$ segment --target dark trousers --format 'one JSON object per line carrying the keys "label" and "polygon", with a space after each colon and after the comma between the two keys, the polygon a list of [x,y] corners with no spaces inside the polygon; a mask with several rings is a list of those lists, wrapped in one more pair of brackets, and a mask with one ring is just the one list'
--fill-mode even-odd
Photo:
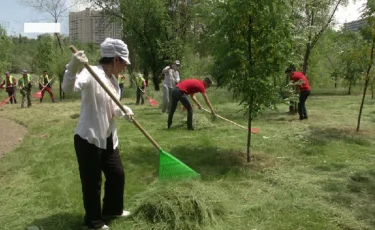
{"label": "dark trousers", "polygon": [[120,101],[123,97],[124,89],[124,84],[122,83],[119,84],[120,92]]}
{"label": "dark trousers", "polygon": [[137,96],[136,100],[136,104],[140,104],[139,103],[141,99],[141,103],[143,106],[144,102],[144,94],[139,87],[137,87],[136,98]]}
{"label": "dark trousers", "polygon": [[186,109],[187,111],[187,128],[189,129],[193,129],[192,121],[193,119],[193,110],[188,97],[185,93],[178,88],[177,87],[172,91],[171,104],[171,105],[168,117],[168,128],[170,128],[172,123],[174,113],[177,107],[179,101],[181,102]]}
{"label": "dark trousers", "polygon": [[16,96],[16,91],[7,91],[8,95],[9,98],[10,96],[10,100],[9,100],[12,105],[14,101],[15,105],[17,103]]}
{"label": "dark trousers", "polygon": [[[74,135],[74,144],[78,161],[80,174],[85,212],[84,224],[91,228],[101,228],[104,224],[102,215],[121,215],[123,211],[123,200],[125,181],[125,176],[121,160],[119,151],[117,148],[113,151],[112,135],[107,138],[107,149],[101,149],[83,139],[79,135]],[[103,171],[106,179],[104,188],[103,209],[101,207],[101,195],[102,171]]]}
{"label": "dark trousers", "polygon": [[27,98],[27,104],[29,108],[31,105],[31,99],[30,95],[31,93],[31,89],[21,89],[20,91],[22,96],[21,107],[24,107],[25,97]]}
{"label": "dark trousers", "polygon": [[305,103],[307,99],[310,94],[310,90],[306,91],[300,92],[300,94],[298,106],[298,111],[300,118],[300,119],[304,119],[308,118],[307,110],[306,109]]}

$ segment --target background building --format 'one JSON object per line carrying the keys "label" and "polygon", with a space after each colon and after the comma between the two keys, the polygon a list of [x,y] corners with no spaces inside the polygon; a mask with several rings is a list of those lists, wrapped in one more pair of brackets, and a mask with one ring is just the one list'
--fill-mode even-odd
{"label": "background building", "polygon": [[361,27],[366,26],[367,22],[366,23],[365,19],[361,19],[359,20],[353,21],[346,23],[344,23],[344,29],[350,30],[352,31],[356,31],[360,30]]}
{"label": "background building", "polygon": [[110,22],[109,18],[101,14],[101,11],[94,10],[90,8],[86,8],[85,10],[78,12],[69,12],[69,36],[71,41],[79,41],[85,43],[92,42],[96,43],[100,43],[105,40],[106,37],[121,39],[122,31],[122,27],[120,23],[116,22]]}

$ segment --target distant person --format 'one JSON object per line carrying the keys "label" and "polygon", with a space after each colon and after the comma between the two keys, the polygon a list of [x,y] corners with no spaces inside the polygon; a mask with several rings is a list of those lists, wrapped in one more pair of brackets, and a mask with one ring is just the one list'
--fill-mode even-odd
{"label": "distant person", "polygon": [[135,77],[135,82],[137,87],[136,96],[136,105],[139,105],[140,101],[143,106],[144,102],[144,93],[146,89],[146,83],[145,79],[144,79],[142,74],[138,74],[136,78]]}
{"label": "distant person", "polygon": [[305,75],[301,72],[296,72],[295,66],[291,66],[287,68],[285,72],[290,79],[294,83],[300,83],[296,85],[298,86],[300,92],[299,97],[298,109],[299,117],[300,120],[308,119],[307,109],[306,108],[305,103],[307,99],[310,94],[311,88]]}
{"label": "distant person", "polygon": [[180,81],[179,66],[180,68],[180,61],[177,60],[173,63],[165,67],[162,72],[164,75],[164,79],[162,84],[163,94],[163,100],[162,111],[163,113],[167,112],[168,113],[170,112],[171,104],[171,98],[172,92],[176,86]]}
{"label": "distant person", "polygon": [[30,74],[27,73],[27,70],[23,70],[22,72],[22,76],[18,81],[18,85],[21,95],[22,95],[21,108],[24,108],[25,97],[27,100],[27,107],[29,107],[32,105],[31,100],[30,93],[31,95],[32,82]]}
{"label": "distant person", "polygon": [[189,100],[188,95],[190,95],[192,99],[197,105],[199,109],[202,109],[202,106],[196,98],[194,93],[201,93],[206,103],[209,107],[213,116],[215,113],[206,93],[206,89],[211,86],[212,82],[210,78],[205,78],[203,81],[198,79],[188,79],[184,80],[177,84],[175,89],[173,90],[172,95],[171,106],[170,111],[168,117],[168,129],[170,129],[172,122],[173,116],[179,101],[183,104],[187,111],[187,130],[194,130],[193,123],[193,110],[191,104]]}
{"label": "distant person", "polygon": [[9,72],[5,72],[5,75],[6,77],[0,86],[2,88],[6,87],[5,88],[5,90],[8,94],[8,97],[10,97],[10,103],[13,104],[13,101],[16,105],[17,103],[16,95],[17,79],[12,76]]}
{"label": "distant person", "polygon": [[124,87],[125,79],[126,79],[124,75],[121,73],[119,73],[117,79],[118,79],[118,83],[120,88],[120,101],[124,96]]}
{"label": "distant person", "polygon": [[43,71],[43,75],[40,76],[39,87],[42,91],[41,93],[40,104],[43,100],[43,98],[46,90],[48,92],[51,98],[53,103],[55,103],[54,95],[52,91],[52,85],[50,81],[51,80],[48,75],[48,73],[47,71]]}

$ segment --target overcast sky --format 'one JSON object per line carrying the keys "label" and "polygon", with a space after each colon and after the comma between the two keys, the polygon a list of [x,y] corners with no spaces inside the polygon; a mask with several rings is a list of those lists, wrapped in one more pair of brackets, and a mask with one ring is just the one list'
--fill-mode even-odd
{"label": "overcast sky", "polygon": [[[38,35],[36,34],[29,34],[23,32],[24,28],[24,23],[37,22],[51,22],[51,16],[47,14],[42,14],[29,7],[26,6],[20,3],[20,0],[0,0],[2,7],[0,7],[0,23],[6,27],[8,34],[12,35],[16,35],[21,34],[22,36],[35,37]],[[346,22],[348,22],[359,19],[360,13],[360,9],[367,0],[358,0],[355,4],[351,2],[347,7],[340,7],[336,14],[336,17],[335,17],[339,24],[339,26]],[[61,26],[61,33],[67,35],[69,30],[68,25],[68,12],[62,17]],[[84,9],[86,6],[83,4],[77,4],[73,10],[75,11]]]}

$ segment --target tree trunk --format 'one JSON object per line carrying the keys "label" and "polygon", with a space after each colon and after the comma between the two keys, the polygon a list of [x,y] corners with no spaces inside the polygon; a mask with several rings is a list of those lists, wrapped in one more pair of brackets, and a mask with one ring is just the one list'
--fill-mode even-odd
{"label": "tree trunk", "polygon": [[155,90],[158,91],[160,90],[159,83],[159,79],[156,71],[154,70],[152,70],[153,78],[152,78]]}
{"label": "tree trunk", "polygon": [[337,88],[337,82],[338,78],[337,80],[338,76],[336,74],[335,77],[335,81],[334,88]]}
{"label": "tree trunk", "polygon": [[348,95],[351,95],[352,81],[349,81]]}
{"label": "tree trunk", "polygon": [[311,45],[309,41],[306,45],[306,49],[303,62],[303,67],[302,71],[304,75],[305,73],[305,76],[307,71],[309,58],[311,51]]}
{"label": "tree trunk", "polygon": [[357,127],[356,131],[358,132],[359,131],[361,118],[363,107],[364,102],[368,85],[370,78],[370,73],[373,63],[374,55],[375,39],[373,39],[372,44],[371,50],[370,61],[366,74],[365,84],[364,87],[362,99],[360,107],[360,109],[358,117]]}
{"label": "tree trunk", "polygon": [[249,103],[248,114],[249,112],[248,117],[248,129],[247,146],[247,162],[251,162],[251,136],[252,120],[252,107],[253,102],[252,101]]}
{"label": "tree trunk", "polygon": [[[253,95],[251,95],[249,103],[248,113],[248,128],[247,147],[247,162],[250,162],[251,160],[251,130],[253,102]],[[252,25],[253,20],[252,19],[251,15],[249,15],[248,20],[248,33],[247,37],[248,47],[248,53],[249,75],[253,74],[252,73],[252,48],[251,43],[252,39],[251,38],[253,30]]]}

